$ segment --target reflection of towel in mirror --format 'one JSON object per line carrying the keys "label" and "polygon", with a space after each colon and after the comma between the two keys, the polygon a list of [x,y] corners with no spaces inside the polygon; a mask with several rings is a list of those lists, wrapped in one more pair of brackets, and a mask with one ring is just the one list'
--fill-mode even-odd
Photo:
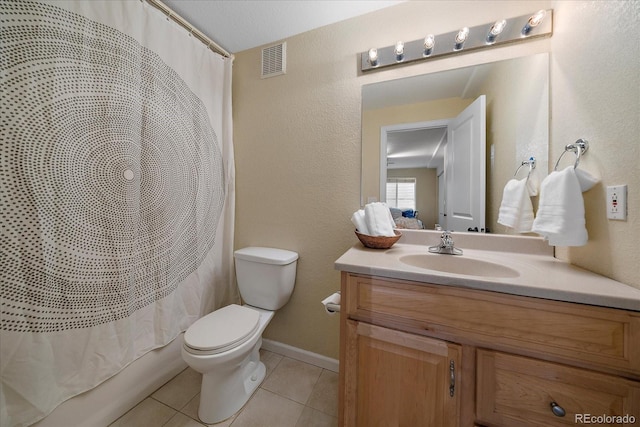
{"label": "reflection of towel in mirror", "polygon": [[526,179],[526,185],[528,192],[531,197],[537,196],[539,193],[540,181],[538,173],[536,169],[533,169]]}
{"label": "reflection of towel in mirror", "polygon": [[499,210],[498,223],[509,227],[520,233],[530,232],[534,220],[533,207],[531,202],[527,179],[520,180],[512,179],[505,184],[501,205]]}
{"label": "reflection of towel in mirror", "polygon": [[388,206],[385,203],[379,202],[370,203],[365,206],[365,219],[368,230],[370,236],[395,236],[394,230],[395,224]]}
{"label": "reflection of towel in mirror", "polygon": [[546,238],[551,246],[581,246],[587,244],[588,236],[585,224],[585,212],[582,192],[592,188],[599,180],[583,170],[577,170],[571,165],[561,171],[555,171],[545,178],[541,184],[539,208],[531,230]]}

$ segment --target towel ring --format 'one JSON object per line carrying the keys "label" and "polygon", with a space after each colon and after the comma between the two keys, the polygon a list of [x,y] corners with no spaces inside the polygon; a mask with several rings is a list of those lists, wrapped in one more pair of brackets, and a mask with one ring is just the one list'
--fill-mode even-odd
{"label": "towel ring", "polygon": [[529,170],[527,175],[527,179],[529,178],[533,170],[536,166],[536,161],[535,157],[531,156],[528,160],[522,161],[521,165],[517,168],[514,174],[514,178],[516,177],[519,171],[523,166],[527,165],[529,166]]}
{"label": "towel ring", "polygon": [[574,144],[570,144],[566,145],[564,150],[558,159],[553,170],[557,171],[558,166],[564,154],[570,151],[576,153],[576,158],[574,166],[574,170],[578,167],[580,160],[581,156],[586,153],[589,147],[588,141],[581,138],[577,140]]}

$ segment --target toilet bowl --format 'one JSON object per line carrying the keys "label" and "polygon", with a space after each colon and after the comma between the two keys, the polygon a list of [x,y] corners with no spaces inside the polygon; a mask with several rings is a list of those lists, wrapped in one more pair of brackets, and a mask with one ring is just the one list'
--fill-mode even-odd
{"label": "toilet bowl", "polygon": [[[295,252],[278,249],[253,247],[235,251],[236,271],[241,296],[247,304],[243,305],[232,304],[217,310],[203,317],[190,326],[184,335],[182,357],[190,367],[203,375],[198,413],[200,420],[208,424],[218,423],[232,416],[246,403],[265,377],[266,369],[260,358],[259,352],[262,342],[262,334],[277,310],[287,302],[293,289],[297,256]],[[261,306],[248,305],[252,302]]]}
{"label": "toilet bowl", "polygon": [[[190,367],[203,375],[198,413],[199,418],[206,423],[216,423],[231,417],[243,406],[263,380],[266,373],[265,365],[260,361],[259,351],[262,343],[262,334],[275,312],[247,306],[231,305],[214,312],[198,320],[191,327],[210,327],[212,340],[208,341],[204,335],[194,336],[186,334],[192,331],[190,327],[185,335],[181,356]],[[247,329],[241,329],[236,338],[228,335],[222,340],[214,332],[226,331],[237,322],[246,323],[242,326],[252,328],[247,335]],[[248,324],[252,319],[251,313],[257,314],[253,326]],[[222,311],[225,316],[218,316]],[[227,339],[232,342],[224,343]]]}

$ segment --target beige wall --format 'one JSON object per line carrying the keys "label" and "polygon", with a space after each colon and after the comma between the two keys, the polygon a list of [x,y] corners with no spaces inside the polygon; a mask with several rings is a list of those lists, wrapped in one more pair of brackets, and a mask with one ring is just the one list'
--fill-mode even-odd
{"label": "beige wall", "polygon": [[[263,245],[296,250],[300,255],[296,285],[291,301],[276,314],[264,337],[331,357],[338,358],[338,316],[328,317],[321,308],[320,299],[339,288],[339,275],[332,263],[356,241],[349,218],[360,205],[360,92],[363,84],[541,52],[552,51],[552,120],[551,159],[555,158],[563,145],[583,136],[593,142],[584,164],[585,169],[598,171],[605,183],[629,183],[630,219],[626,222],[609,222],[603,217],[604,191],[600,186],[587,194],[587,219],[591,240],[586,247],[560,254],[566,259],[640,288],[637,269],[640,259],[635,248],[640,240],[638,223],[640,179],[635,173],[638,167],[638,81],[637,48],[632,9],[638,3],[521,1],[412,1],[287,39],[287,75],[260,80],[260,48],[237,53],[233,75],[234,135],[236,166],[236,247]],[[387,46],[398,40],[413,40],[423,37],[426,23],[435,35],[457,28],[491,22],[501,16],[516,16],[552,6],[556,8],[553,38],[508,46],[361,75],[357,72],[358,54],[373,46]],[[607,48],[594,49],[591,38],[601,35]],[[626,32],[627,42],[614,33],[622,26]],[[634,46],[637,52],[619,52],[620,48]],[[599,11],[607,17],[601,22],[595,20]],[[576,27],[591,22],[588,32]],[[607,43],[619,43],[613,50]],[[622,71],[632,65],[634,70]]]}
{"label": "beige wall", "polygon": [[[552,115],[550,158],[554,163],[563,151],[563,147],[579,138],[586,138],[590,143],[589,151],[581,161],[580,167],[600,177],[602,182],[584,195],[589,243],[584,247],[556,249],[556,256],[582,267],[640,288],[640,48],[637,31],[640,3],[636,1],[608,1],[571,2],[559,1],[555,3],[554,35],[552,39],[551,73],[552,79],[551,87]],[[606,218],[605,202],[606,185],[628,184],[628,221],[611,221]],[[587,33],[574,28],[578,22],[582,28],[591,28]]]}

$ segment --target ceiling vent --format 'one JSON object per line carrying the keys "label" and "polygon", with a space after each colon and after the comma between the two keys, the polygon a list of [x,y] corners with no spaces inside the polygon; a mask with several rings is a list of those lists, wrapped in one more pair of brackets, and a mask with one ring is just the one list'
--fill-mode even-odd
{"label": "ceiling vent", "polygon": [[286,42],[285,42],[267,47],[262,50],[262,67],[261,78],[266,78],[284,74],[286,73]]}

